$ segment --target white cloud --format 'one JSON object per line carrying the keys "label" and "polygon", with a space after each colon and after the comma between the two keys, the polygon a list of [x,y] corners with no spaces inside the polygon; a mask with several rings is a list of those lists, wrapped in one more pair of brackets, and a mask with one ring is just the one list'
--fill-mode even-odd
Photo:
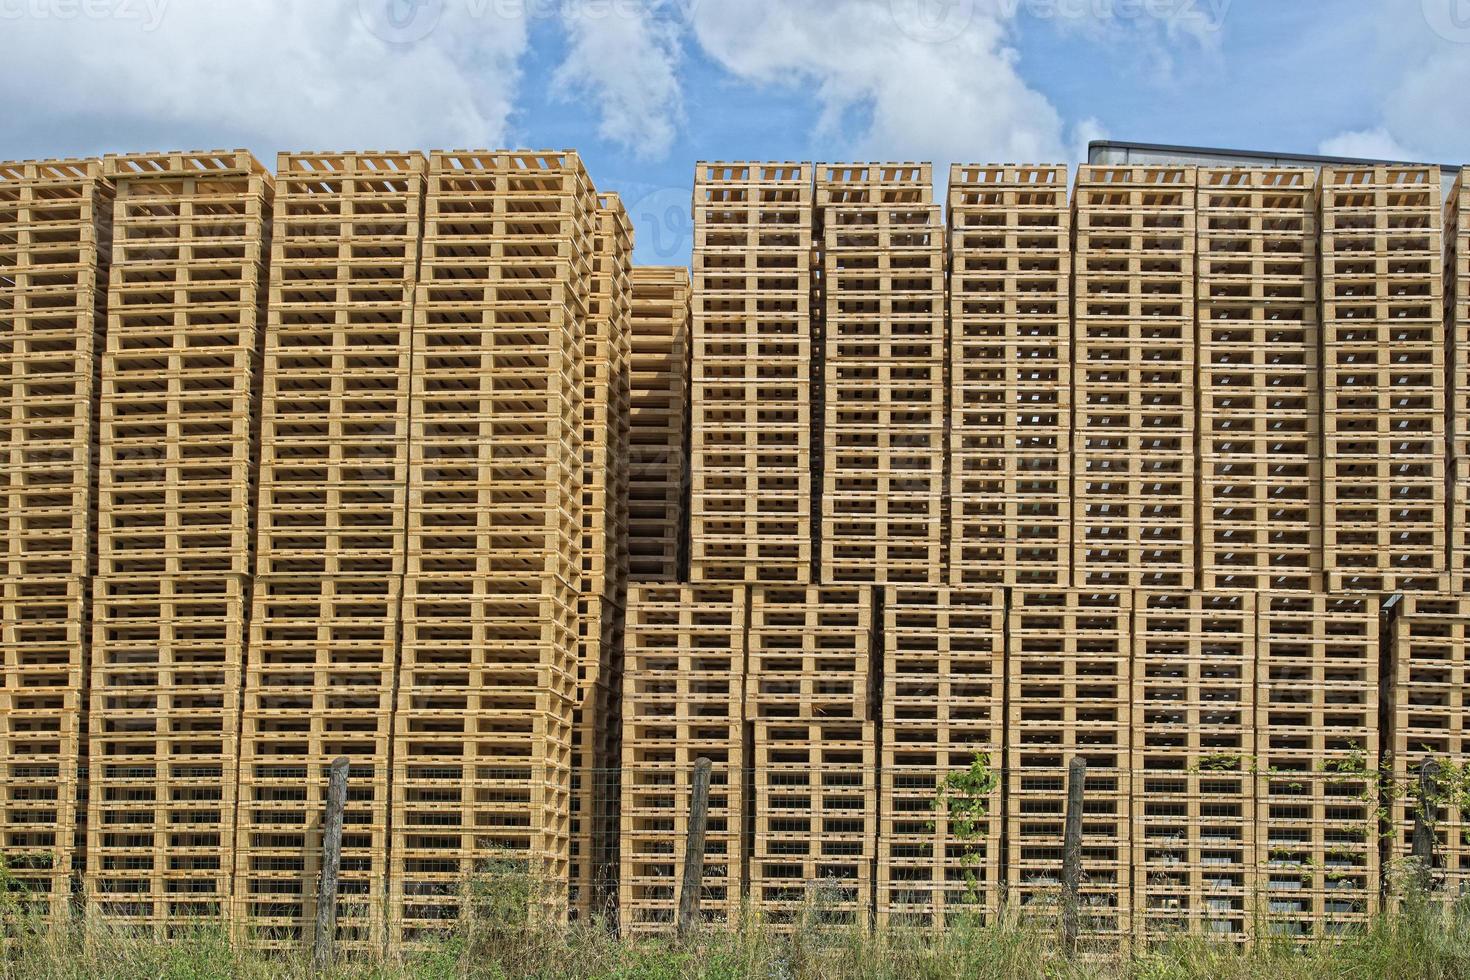
{"label": "white cloud", "polygon": [[1099,120],[1095,117],[1088,117],[1077,122],[1071,129],[1071,141],[1072,151],[1071,162],[1082,163],[1087,162],[1089,144],[1093,141],[1107,139],[1110,134]]}
{"label": "white cloud", "polygon": [[667,155],[683,117],[682,96],[677,72],[680,47],[679,26],[663,16],[664,2],[653,0],[646,5],[607,4],[590,0],[567,0],[562,9],[562,20],[568,36],[569,52],[552,80],[564,99],[582,95],[594,98],[600,111],[599,135],[624,146],[643,158],[659,158]]}
{"label": "white cloud", "polygon": [[1056,161],[1066,156],[1062,120],[1050,101],[1027,85],[1018,71],[1018,54],[1007,42],[1008,21],[1000,6],[953,2],[939,9],[946,17],[921,17],[930,0],[830,0],[824,3],[792,3],[785,0],[750,0],[740,3],[700,3],[691,12],[695,37],[711,58],[743,81],[787,88],[813,89],[821,109],[818,134],[856,157],[934,160],[937,174],[951,161]]}
{"label": "white cloud", "polygon": [[[151,0],[135,3],[115,0],[112,10],[158,9],[157,24],[117,16],[58,19],[59,3],[11,4],[0,34],[0,90],[25,94],[25,114],[0,120],[10,141],[50,154],[150,148],[250,147],[267,159],[278,149],[387,148],[505,144],[519,79],[518,62],[527,45],[525,17],[512,5],[429,0],[410,6],[407,21],[385,20],[386,0]],[[12,114],[18,102],[5,99]]]}
{"label": "white cloud", "polygon": [[1386,128],[1379,128],[1342,132],[1321,142],[1318,151],[1321,155],[1402,161],[1413,161],[1416,155],[1401,145]]}

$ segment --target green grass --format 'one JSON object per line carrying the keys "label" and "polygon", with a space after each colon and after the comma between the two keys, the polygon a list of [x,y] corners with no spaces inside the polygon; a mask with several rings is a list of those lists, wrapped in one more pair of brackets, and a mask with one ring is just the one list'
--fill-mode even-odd
{"label": "green grass", "polygon": [[[1005,980],[1045,977],[1084,980],[1211,980],[1453,980],[1470,977],[1470,905],[1450,910],[1422,903],[1406,911],[1376,919],[1365,931],[1301,949],[1285,942],[1262,942],[1243,952],[1204,938],[1193,938],[1129,957],[1089,957],[1069,962],[1051,932],[1020,922],[960,925],[943,934],[904,931],[872,932],[816,925],[784,936],[752,920],[729,930],[705,930],[686,942],[669,939],[619,940],[594,924],[553,927],[507,926],[504,921],[473,914],[452,933],[395,954],[344,953],[327,975],[335,980],[428,980],[432,978],[618,978],[622,980],[705,978],[787,980],[991,978]],[[13,913],[8,921],[10,940],[0,973],[5,980],[291,980],[312,977],[307,953],[267,954],[233,947],[221,930],[207,929],[166,943],[82,921],[62,931],[48,930]]]}

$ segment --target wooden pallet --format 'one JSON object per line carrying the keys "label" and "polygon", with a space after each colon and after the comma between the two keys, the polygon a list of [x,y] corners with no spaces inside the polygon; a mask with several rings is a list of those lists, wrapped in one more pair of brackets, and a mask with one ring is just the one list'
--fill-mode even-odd
{"label": "wooden pallet", "polygon": [[855,164],[818,167],[815,202],[822,263],[822,408],[821,581],[844,584],[901,582],[939,584],[943,577],[944,426],[945,422],[944,239],[940,206],[933,203],[932,176],[928,164]]}
{"label": "wooden pallet", "polygon": [[[1461,768],[1470,756],[1470,662],[1466,648],[1467,627],[1470,623],[1470,601],[1460,596],[1422,594],[1406,596],[1394,621],[1390,640],[1393,671],[1390,687],[1392,744],[1384,747],[1391,754],[1393,787],[1390,886],[1398,892],[1408,874],[1415,820],[1422,806],[1417,792],[1422,764],[1427,757]],[[1436,886],[1449,896],[1463,894],[1470,885],[1470,809],[1453,798],[1437,800],[1427,811],[1433,822],[1436,841],[1434,875]]]}
{"label": "wooden pallet", "polygon": [[[887,587],[883,590],[883,679],[876,920],[880,926],[942,927],[971,916],[989,922],[1000,910],[1003,887],[1000,876],[1003,820],[1000,773],[1004,766],[1005,600],[1002,590],[983,587]],[[989,791],[967,777],[976,763],[997,778]],[[983,811],[968,816],[971,804],[982,803]]]}
{"label": "wooden pallet", "polygon": [[871,685],[876,640],[872,590],[865,587],[793,587],[764,585],[751,588],[746,674],[746,717],[759,720],[848,718],[863,721],[874,720]]}
{"label": "wooden pallet", "polygon": [[584,597],[609,597],[621,607],[626,587],[627,565],[629,395],[632,227],[618,194],[601,195],[593,246],[597,257],[590,293],[589,317],[584,350],[583,470],[582,489],[582,566],[581,591]]}
{"label": "wooden pallet", "polygon": [[1377,907],[1379,876],[1377,797],[1379,682],[1379,601],[1374,595],[1297,595],[1263,594],[1258,605],[1256,714],[1257,818],[1257,873],[1265,904],[1260,927],[1274,934],[1305,938],[1325,937],[1365,922]]}
{"label": "wooden pallet", "polygon": [[408,474],[409,371],[411,364],[414,290],[417,282],[426,162],[419,153],[280,154],[274,204],[271,284],[264,358],[257,570],[259,574],[402,574]]}
{"label": "wooden pallet", "polygon": [[989,166],[953,164],[950,171],[948,219],[949,273],[950,496],[949,581],[956,585],[1066,586],[1070,576],[1071,249],[1065,166]]}
{"label": "wooden pallet", "polygon": [[1323,439],[1324,565],[1330,590],[1444,589],[1447,563],[1442,517],[1445,507],[1445,343],[1440,178],[1434,167],[1340,167],[1324,169],[1322,180],[1322,286],[1324,373]]}
{"label": "wooden pallet", "polygon": [[876,723],[858,718],[821,719],[807,712],[804,716],[756,721],[753,726],[754,817],[750,830],[750,906],[777,931],[824,925],[865,926],[872,906],[877,835]]}
{"label": "wooden pallet", "polygon": [[1453,355],[1449,380],[1452,416],[1449,453],[1451,459],[1470,458],[1470,383],[1470,182],[1461,170],[1449,194],[1444,213],[1444,272],[1445,336]]}
{"label": "wooden pallet", "polygon": [[316,883],[319,872],[327,784],[331,762],[340,756],[351,760],[351,796],[345,815],[338,941],[362,949],[382,941],[387,846],[390,724],[395,677],[399,594],[398,581],[375,576],[259,576],[255,580],[244,686],[239,764],[239,801],[235,845],[234,917],[240,936],[254,945],[296,949],[314,936]]}
{"label": "wooden pallet", "polygon": [[1199,173],[1199,217],[1200,527],[1201,584],[1205,587],[1312,591],[1321,587],[1321,451],[1317,225],[1318,195],[1316,171],[1299,169],[1203,168]]}
{"label": "wooden pallet", "polygon": [[1075,584],[1099,587],[1191,587],[1194,583],[1195,317],[1194,299],[1196,196],[1197,175],[1195,167],[1082,167],[1078,170],[1073,197],[1074,255],[1074,320],[1073,555]]}
{"label": "wooden pallet", "polygon": [[1052,922],[1058,916],[1067,765],[1074,755],[1088,760],[1083,862],[1082,925],[1090,949],[1125,949],[1133,932],[1132,830],[1129,773],[1133,718],[1130,684],[1132,592],[1016,590],[1012,593],[1008,624],[1007,717],[1007,898],[1025,914]]}
{"label": "wooden pallet", "polygon": [[388,925],[390,940],[401,941],[443,930],[456,920],[478,874],[514,874],[530,882],[533,904],[553,917],[564,915],[569,885],[569,828],[576,671],[576,592],[573,584],[553,576],[409,576],[404,585],[397,703],[394,714]]}
{"label": "wooden pallet", "polygon": [[21,905],[42,918],[59,918],[69,914],[75,856],[80,852],[77,839],[85,798],[81,776],[86,759],[83,742],[83,676],[88,659],[89,582],[82,578],[47,578],[32,576],[0,578],[0,742],[0,851],[12,876],[22,886]]}
{"label": "wooden pallet", "polygon": [[0,358],[0,555],[0,574],[11,576],[65,577],[90,575],[96,478],[94,401],[98,363],[106,317],[106,264],[111,234],[113,188],[96,159],[19,161],[0,165],[0,223],[6,230],[0,261],[5,277],[5,346]]}
{"label": "wooden pallet", "polygon": [[688,272],[681,267],[633,267],[632,276],[630,383],[630,423],[628,465],[628,537],[630,581],[677,581],[686,558],[687,469],[688,463],[687,428],[690,295]]}
{"label": "wooden pallet", "polygon": [[85,897],[93,914],[127,928],[149,930],[161,938],[193,929],[199,920],[225,917],[231,894],[237,792],[236,766],[249,585],[244,575],[223,574],[179,577],[100,577],[94,581],[89,727]]}
{"label": "wooden pallet", "polygon": [[691,472],[691,570],[694,580],[805,583],[811,577],[811,488],[813,223],[811,163],[698,163],[695,170]]}
{"label": "wooden pallet", "polygon": [[745,665],[747,604],[744,586],[716,585],[686,586],[642,584],[630,586],[622,699],[619,916],[621,928],[637,933],[673,931],[687,830],[690,785],[694,760],[703,755],[714,763],[710,816],[702,881],[701,915],[709,922],[732,925],[741,913],[745,884]]}
{"label": "wooden pallet", "polygon": [[1163,942],[1189,932],[1242,942],[1252,934],[1256,906],[1254,777],[1256,601],[1253,592],[1139,591],[1134,598],[1132,700],[1134,712],[1131,755],[1135,929],[1144,942]]}

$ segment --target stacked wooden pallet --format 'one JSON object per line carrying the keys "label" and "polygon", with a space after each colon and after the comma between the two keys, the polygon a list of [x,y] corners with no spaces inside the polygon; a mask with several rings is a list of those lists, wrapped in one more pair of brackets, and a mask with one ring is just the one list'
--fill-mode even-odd
{"label": "stacked wooden pallet", "polygon": [[1470,655],[1465,644],[1470,635],[1470,596],[1405,595],[1392,632],[1391,725],[1392,745],[1383,748],[1391,753],[1395,791],[1393,804],[1394,856],[1401,861],[1410,855],[1416,814],[1422,810],[1434,823],[1437,886],[1448,896],[1461,896],[1470,891],[1470,802],[1463,797],[1463,783],[1457,792],[1437,769],[1435,798],[1425,806],[1418,788],[1423,761],[1433,758],[1440,767],[1447,763],[1463,778],[1470,755]]}
{"label": "stacked wooden pallet", "polygon": [[877,821],[876,740],[870,664],[876,638],[872,590],[862,587],[786,587],[771,585],[752,588],[745,709],[753,737],[754,822],[750,829],[750,902],[763,918],[779,928],[801,923],[865,923],[872,900]]}
{"label": "stacked wooden pallet", "polygon": [[955,166],[951,170],[949,186],[950,318],[950,497],[949,580],[954,585],[987,584],[1065,587],[1070,577],[1071,277],[1070,215],[1065,166]]}
{"label": "stacked wooden pallet", "polygon": [[1470,593],[1470,180],[1462,169],[1455,182],[1444,214],[1445,256],[1444,283],[1445,335],[1453,357],[1449,374],[1451,425],[1447,460],[1452,472],[1450,564],[1453,590],[1457,593]]}
{"label": "stacked wooden pallet", "polygon": [[1080,167],[1073,200],[1074,216],[1074,580],[1078,586],[1105,588],[1188,588],[1194,585],[1195,477],[1195,169],[1191,167]]}
{"label": "stacked wooden pallet", "polygon": [[351,759],[352,794],[343,841],[339,938],[380,941],[387,868],[388,756],[407,504],[411,338],[426,160],[420,153],[336,153],[282,153],[278,161],[274,207],[271,284],[264,354],[257,553],[239,765],[240,797],[235,853],[237,923],[254,942],[295,947],[311,937],[329,767],[337,756]]}
{"label": "stacked wooden pallet", "polygon": [[0,164],[0,309],[4,309],[0,362],[0,608],[0,852],[38,913],[60,915],[66,911],[80,816],[79,760],[82,756],[83,674],[88,658],[89,603],[96,506],[96,435],[94,426],[98,363],[104,336],[112,193],[98,160],[50,160]]}
{"label": "stacked wooden pallet", "polygon": [[698,163],[694,189],[692,437],[691,450],[691,571],[694,581],[809,582],[811,573],[812,251],[812,166],[798,163]]}
{"label": "stacked wooden pallet", "polygon": [[1315,590],[1321,587],[1321,467],[1316,172],[1302,169],[1201,168],[1198,207],[1200,411],[1200,584],[1207,589]]}
{"label": "stacked wooden pallet", "polygon": [[617,194],[600,195],[593,241],[595,251],[584,354],[582,549],[578,605],[578,687],[574,718],[573,793],[571,819],[571,911],[580,917],[608,911],[616,895],[617,789],[614,778],[618,760],[621,657],[627,565],[627,474],[629,329],[633,229]]}
{"label": "stacked wooden pallet", "polygon": [[1379,890],[1378,801],[1379,620],[1377,595],[1262,594],[1258,605],[1256,713],[1257,820],[1256,861],[1263,927],[1276,934],[1300,937],[1325,937],[1363,923],[1376,908]]}
{"label": "stacked wooden pallet", "polygon": [[1255,891],[1254,730],[1256,604],[1253,592],[1139,591],[1134,598],[1132,689],[1132,848],[1135,934],[1146,941],[1163,941],[1191,932],[1229,940],[1245,940],[1251,931]]}
{"label": "stacked wooden pallet", "polygon": [[1081,926],[1091,949],[1104,950],[1125,947],[1132,932],[1132,838],[1129,773],[1133,715],[1130,685],[1131,592],[1111,592],[1015,590],[1008,620],[1007,812],[1009,900],[1024,911],[1044,917],[1058,914],[1067,770],[1070,759],[1080,756],[1088,760],[1082,855]]}
{"label": "stacked wooden pallet", "polygon": [[621,928],[632,933],[671,932],[675,924],[689,823],[689,800],[695,760],[703,756],[713,762],[699,910],[706,922],[730,925],[737,921],[743,903],[745,834],[744,701],[746,599],[744,586],[688,586],[635,585],[629,589],[624,687],[620,825],[621,857],[619,916]]}
{"label": "stacked wooden pallet", "polygon": [[1000,908],[1003,889],[1000,881],[1002,828],[1001,781],[1003,758],[1005,659],[1005,596],[998,588],[890,586],[883,591],[883,688],[877,884],[878,925],[945,926],[963,915],[989,920]]}
{"label": "stacked wooden pallet", "polygon": [[630,581],[678,582],[687,556],[684,531],[687,506],[688,442],[687,393],[690,368],[690,283],[688,270],[682,267],[639,266],[632,269],[630,382],[630,422],[628,460],[628,540]]}
{"label": "stacked wooden pallet", "polygon": [[581,568],[583,364],[597,198],[575,153],[443,151],[430,156],[420,276],[414,307],[408,542],[394,730],[389,934],[404,939],[441,926],[460,911],[460,890],[470,873],[504,861],[538,883],[537,903],[563,909],[567,898],[572,722],[577,666],[577,600]]}
{"label": "stacked wooden pallet", "polygon": [[816,216],[821,242],[822,335],[822,485],[820,582],[939,583],[943,582],[945,393],[944,238],[940,207],[934,203],[930,164],[823,165],[816,179]]}
{"label": "stacked wooden pallet", "polygon": [[86,893],[95,911],[122,924],[166,933],[196,918],[222,915],[231,894],[241,680],[249,606],[259,397],[260,353],[273,184],[265,169],[246,151],[111,156],[103,168],[116,184],[107,345],[101,369],[98,558],[93,604]]}
{"label": "stacked wooden pallet", "polygon": [[1446,590],[1445,349],[1440,213],[1442,184],[1436,167],[1324,168],[1322,254],[1324,360],[1324,564],[1329,590]]}

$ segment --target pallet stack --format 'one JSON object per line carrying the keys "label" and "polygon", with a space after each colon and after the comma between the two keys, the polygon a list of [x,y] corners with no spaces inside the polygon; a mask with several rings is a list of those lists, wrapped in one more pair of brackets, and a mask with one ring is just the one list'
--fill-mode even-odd
{"label": "pallet stack", "polygon": [[878,925],[944,927],[967,915],[990,921],[1000,910],[1003,887],[1000,880],[1002,825],[1001,774],[1004,765],[1005,595],[999,588],[887,586],[883,600],[883,679],[877,894]]}
{"label": "pallet stack", "polygon": [[948,221],[950,264],[950,497],[949,580],[952,585],[1065,586],[1070,582],[1071,536],[1071,248],[1066,166],[976,166],[955,164],[950,173]]}
{"label": "pallet stack", "polygon": [[1445,264],[1444,273],[1445,335],[1451,354],[1448,382],[1450,397],[1451,426],[1448,433],[1448,463],[1452,477],[1450,532],[1451,588],[1457,593],[1470,593],[1470,181],[1462,169],[1455,182],[1445,209],[1444,222]]}
{"label": "pallet stack", "polygon": [[109,156],[103,170],[116,184],[107,345],[101,370],[98,557],[93,601],[86,893],[94,912],[124,925],[169,934],[197,918],[223,916],[231,895],[240,701],[252,572],[261,341],[273,187],[271,176],[247,151]]}
{"label": "pallet stack", "polygon": [[627,474],[629,329],[633,228],[617,194],[599,196],[584,364],[582,531],[582,559],[578,604],[578,685],[574,719],[573,794],[571,820],[571,911],[580,918],[608,911],[615,901],[618,790],[615,782],[618,759],[622,645],[627,571]]}
{"label": "pallet stack", "polygon": [[1132,932],[1132,837],[1129,772],[1133,721],[1130,681],[1131,592],[1113,592],[1014,590],[1008,623],[1007,876],[1009,901],[1027,913],[1054,918],[1059,910],[1067,772],[1070,759],[1079,756],[1088,760],[1083,839],[1080,927],[1092,949],[1109,950],[1125,947]]}
{"label": "pallet stack", "polygon": [[1191,588],[1194,583],[1195,504],[1195,243],[1196,170],[1192,167],[1080,167],[1074,194],[1074,370],[1073,503],[1074,583],[1092,588]]}
{"label": "pallet stack", "polygon": [[676,921],[689,824],[689,801],[695,760],[703,756],[713,762],[702,876],[700,914],[709,924],[732,925],[738,921],[745,895],[745,735],[744,731],[746,597],[743,585],[634,585],[629,589],[623,707],[619,926],[629,934],[672,932]]}
{"label": "pallet stack", "polygon": [[872,590],[861,587],[787,587],[771,585],[752,588],[745,707],[753,741],[754,822],[750,829],[750,902],[763,918],[781,929],[803,922],[864,924],[873,896],[873,866],[877,833],[876,746],[871,661],[876,638]]}
{"label": "pallet stack", "polygon": [[945,274],[943,222],[939,205],[934,204],[930,164],[827,165],[819,169],[816,186],[816,218],[821,245],[822,465],[820,582],[827,583],[916,583],[938,585],[943,581],[945,467]]}
{"label": "pallet stack", "polygon": [[1131,755],[1135,934],[1146,942],[1166,941],[1190,932],[1223,940],[1242,941],[1249,936],[1254,915],[1255,881],[1254,734],[1256,604],[1253,592],[1138,591],[1134,596],[1132,699],[1134,718]]}
{"label": "pallet stack", "polygon": [[1321,590],[1321,466],[1316,171],[1299,169],[1202,168],[1198,173],[1200,529],[1201,586],[1207,589]]}
{"label": "pallet stack", "polygon": [[597,198],[576,153],[444,151],[430,156],[420,277],[414,307],[407,567],[402,602],[402,637],[394,729],[389,934],[401,940],[441,927],[460,912],[460,888],[467,875],[490,868],[515,869],[536,883],[535,905],[561,915],[568,896],[572,729],[577,670],[577,601],[581,567],[583,368]]}
{"label": "pallet stack", "polygon": [[[1446,896],[1462,896],[1470,891],[1470,804],[1447,786],[1438,784],[1434,804],[1421,807],[1422,796],[1418,791],[1423,763],[1430,758],[1442,767],[1447,762],[1462,775],[1470,753],[1470,659],[1466,644],[1470,635],[1470,596],[1405,595],[1392,632],[1391,725],[1392,745],[1383,747],[1391,753],[1393,768],[1393,860],[1401,868],[1411,853],[1416,814],[1422,810],[1434,822],[1435,883]],[[1443,771],[1435,770],[1436,782],[1443,785]]]}
{"label": "pallet stack", "polygon": [[1256,861],[1263,927],[1274,934],[1305,938],[1328,936],[1365,923],[1377,906],[1379,883],[1378,816],[1379,604],[1377,595],[1299,595],[1261,594],[1258,605],[1256,711]]}
{"label": "pallet stack", "polygon": [[1322,289],[1324,369],[1324,564],[1329,591],[1447,590],[1445,423],[1445,346],[1440,218],[1441,180],[1437,167],[1323,168]]}
{"label": "pallet stack", "polygon": [[639,266],[632,269],[630,384],[630,424],[628,458],[628,537],[630,581],[667,582],[679,581],[687,558],[684,531],[687,508],[688,442],[687,395],[691,366],[689,329],[691,294],[688,270],[682,267]]}
{"label": "pallet stack", "polygon": [[695,581],[782,582],[802,584],[811,580],[812,430],[812,166],[798,163],[699,163],[694,189],[692,434],[691,451],[691,575]]}
{"label": "pallet stack", "polygon": [[96,406],[99,362],[106,320],[106,274],[111,247],[112,189],[96,160],[51,160],[0,164],[0,309],[4,309],[0,366],[0,567],[0,852],[36,914],[62,916],[67,908],[84,796],[79,779],[85,759],[82,723],[96,511]]}
{"label": "pallet stack", "polygon": [[278,161],[272,248],[272,273],[264,358],[256,572],[243,706],[236,861],[236,919],[254,943],[296,947],[312,938],[330,764],[338,756],[350,759],[351,801],[346,809],[337,938],[362,943],[381,941],[387,868],[389,746],[407,510],[411,339],[426,160],[420,153],[282,154]]}

